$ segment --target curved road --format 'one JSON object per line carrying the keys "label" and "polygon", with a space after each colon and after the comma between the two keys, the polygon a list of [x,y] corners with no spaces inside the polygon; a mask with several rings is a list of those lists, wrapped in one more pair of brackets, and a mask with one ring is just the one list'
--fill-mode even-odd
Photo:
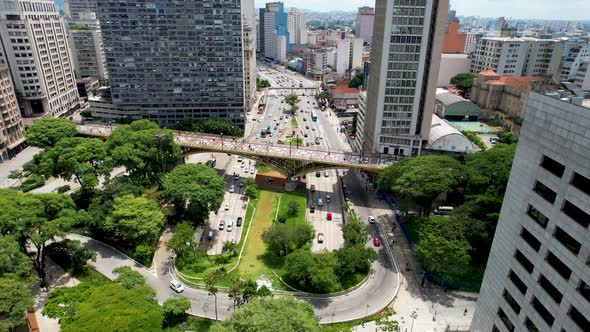
{"label": "curved road", "polygon": [[[317,319],[322,323],[328,323],[355,320],[377,312],[386,307],[393,299],[399,286],[399,276],[397,268],[386,252],[389,248],[382,248],[379,252],[380,259],[373,263],[372,270],[366,283],[357,289],[347,294],[335,296],[307,295],[297,297],[310,303],[314,306]],[[122,253],[106,244],[90,238],[75,234],[70,234],[66,237],[81,241],[82,246],[97,253],[95,262],[89,262],[100,273],[111,279],[115,278],[111,271],[117,266],[129,266],[141,273],[146,279],[147,284],[151,286],[156,292],[158,301],[161,303],[169,297],[186,297],[190,300],[192,305],[189,313],[197,316],[215,319],[215,309],[213,296],[209,296],[207,291],[185,287],[185,291],[178,295],[168,287],[171,280],[175,278],[171,273],[172,256],[169,251],[164,264],[156,267],[157,274],[152,274],[148,269]],[[224,293],[220,291],[217,295],[218,307],[218,319],[228,318],[232,311],[232,300]]]}

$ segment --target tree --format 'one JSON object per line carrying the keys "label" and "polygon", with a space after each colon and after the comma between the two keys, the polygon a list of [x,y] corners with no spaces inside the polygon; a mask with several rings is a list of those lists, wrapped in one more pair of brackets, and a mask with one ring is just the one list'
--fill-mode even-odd
{"label": "tree", "polygon": [[237,276],[233,276],[231,280],[231,284],[228,290],[228,297],[233,300],[232,301],[234,310],[236,307],[236,305],[239,305],[241,300],[241,295],[243,291],[244,285],[243,281],[239,278],[241,277]]}
{"label": "tree", "polygon": [[290,105],[291,106],[296,105],[298,101],[298,96],[295,94],[288,94],[290,95],[286,95],[284,99],[286,103]]}
{"label": "tree", "polygon": [[127,289],[117,283],[110,283],[102,285],[95,285],[84,282],[76,286],[72,287],[59,288],[51,292],[42,312],[52,318],[58,318],[60,323],[60,329],[65,332],[84,331],[150,331],[159,330],[162,326],[163,319],[161,309],[156,300],[154,290],[145,285]]}
{"label": "tree", "polygon": [[256,185],[252,183],[253,184],[246,184],[244,191],[244,193],[247,197],[251,199],[255,199],[258,195],[258,189]]}
{"label": "tree", "polygon": [[173,134],[171,130],[160,129],[156,124],[147,120],[137,120],[128,125],[121,125],[116,127],[109,136],[105,145],[105,150],[109,152],[111,158],[114,166],[124,166],[129,173],[131,177],[148,183],[149,184],[156,182],[163,172],[172,168],[176,163],[180,157],[181,151],[179,146],[174,143]]}
{"label": "tree", "polygon": [[468,98],[470,93],[471,88],[475,79],[478,75],[471,73],[461,73],[454,76],[450,79],[450,83],[453,84],[456,88],[460,90],[461,95],[466,98]]}
{"label": "tree", "polygon": [[176,131],[177,130],[202,133],[206,134],[210,134],[230,136],[238,137],[243,135],[243,134],[240,128],[229,120],[226,119],[212,118],[198,121],[191,119],[184,119],[178,122],[175,127]]}
{"label": "tree", "polygon": [[217,321],[218,319],[218,314],[217,297],[218,289],[216,285],[225,275],[226,273],[224,268],[220,268],[210,272],[204,276],[203,280],[206,286],[209,296],[214,296],[215,306],[215,315]]}
{"label": "tree", "polygon": [[514,144],[518,142],[518,136],[509,131],[504,131],[506,132],[501,132],[497,134],[499,139],[500,143],[509,144]]}
{"label": "tree", "polygon": [[61,118],[45,117],[34,122],[28,129],[25,134],[28,144],[36,147],[45,148],[51,147],[64,138],[68,138],[76,136],[78,133],[76,126],[65,119]]}
{"label": "tree", "polygon": [[173,250],[177,255],[181,257],[192,251],[195,246],[194,239],[195,229],[188,221],[183,221],[175,226],[174,232],[171,238],[167,244],[167,250]]}
{"label": "tree", "polygon": [[170,298],[164,301],[162,305],[161,311],[164,318],[164,325],[169,326],[173,325],[177,322],[184,320],[186,317],[186,311],[191,308],[190,300],[184,297],[179,298]]}
{"label": "tree", "polygon": [[347,223],[343,224],[342,229],[343,237],[347,246],[354,246],[358,244],[362,244],[364,246],[367,241],[368,233],[367,226],[359,221],[357,220],[349,220]]}
{"label": "tree", "polygon": [[269,251],[276,255],[287,255],[294,250],[302,247],[314,238],[313,227],[308,224],[296,224],[294,227],[283,223],[278,223],[265,230],[262,237],[264,242],[267,244]]}
{"label": "tree", "polygon": [[322,91],[318,96],[318,98],[326,100],[328,100],[332,98],[332,94],[328,91]]}
{"label": "tree", "polygon": [[454,190],[460,183],[460,181],[463,177],[462,165],[456,160],[447,156],[419,156],[419,157],[404,159],[387,167],[378,179],[378,185],[383,189],[390,190],[400,195],[400,196],[409,198],[416,202],[420,207],[422,215],[429,215],[433,201],[442,193]]}
{"label": "tree", "polygon": [[352,277],[357,273],[365,273],[369,271],[372,262],[376,260],[378,257],[376,253],[373,249],[366,247],[364,243],[359,243],[352,246],[346,246],[333,252],[335,258],[337,262],[337,266],[335,270],[336,274],[341,281]]}
{"label": "tree", "polygon": [[26,313],[29,308],[33,306],[33,301],[29,287],[25,282],[15,278],[5,277],[0,277],[0,331],[10,331],[17,326],[24,325],[26,321]]}
{"label": "tree", "polygon": [[106,154],[102,141],[95,138],[72,137],[70,138],[63,138],[52,147],[35,156],[35,161],[39,166],[39,172],[41,172],[46,176],[60,177],[68,181],[74,178],[82,186],[88,188],[95,188],[98,184],[98,176],[103,175],[108,176],[111,170],[109,163],[106,159]]}
{"label": "tree", "polygon": [[112,214],[108,216],[104,222],[104,227],[116,237],[116,238],[136,244],[155,240],[164,224],[164,216],[160,209],[158,203],[144,197],[135,197],[131,195],[127,195],[115,198]]}
{"label": "tree", "polygon": [[18,186],[20,187],[22,183],[22,179],[26,177],[27,177],[27,173],[22,170],[12,170],[9,174],[8,178],[11,179],[18,180]]}
{"label": "tree", "polygon": [[395,332],[400,331],[399,323],[395,320],[391,320],[390,317],[380,317],[376,322],[376,324],[379,330],[385,332]]}
{"label": "tree", "polygon": [[165,178],[163,194],[165,198],[174,203],[176,209],[182,213],[186,209],[195,227],[204,221],[208,216],[211,211],[217,211],[221,206],[225,192],[225,181],[217,174],[215,170],[202,164],[186,164],[175,167]]}
{"label": "tree", "polygon": [[131,289],[135,287],[145,285],[145,278],[138,271],[134,270],[129,266],[121,266],[113,269],[112,273],[118,277],[114,280],[122,286],[127,289]]}
{"label": "tree", "polygon": [[144,192],[144,187],[134,182],[132,178],[125,176],[120,176],[109,180],[103,185],[103,189],[96,194],[92,199],[88,209],[91,218],[87,225],[92,229],[93,232],[101,231],[105,231],[104,222],[107,217],[112,213],[115,197],[119,197],[127,195],[139,196]]}
{"label": "tree", "polygon": [[299,205],[296,201],[292,200],[288,202],[288,215],[293,218],[296,217],[299,211]]}
{"label": "tree", "polygon": [[87,249],[81,247],[80,241],[76,240],[64,239],[64,240],[47,245],[46,250],[47,255],[57,264],[66,270],[70,270],[75,273],[82,272],[85,265],[88,260],[92,260],[95,261],[96,257],[96,253]]}
{"label": "tree", "polygon": [[474,195],[486,193],[494,195],[499,197],[503,197],[507,184],[510,173],[512,163],[516,149],[516,144],[509,145],[503,144],[498,144],[492,149],[467,155],[465,158],[465,169],[467,176],[466,195]]}
{"label": "tree", "polygon": [[262,79],[258,77],[256,79],[256,83],[257,89],[259,89],[271,87],[271,85],[269,81],[265,79]]}
{"label": "tree", "polygon": [[15,240],[13,236],[0,236],[0,277],[12,278],[31,281],[33,279],[31,273],[31,263],[28,256],[20,250],[18,242]]}
{"label": "tree", "polygon": [[349,82],[348,87],[353,88],[357,88],[362,85],[364,85],[364,73],[361,72],[353,77],[351,81]]}
{"label": "tree", "polygon": [[215,323],[210,330],[214,332],[229,331],[251,331],[264,332],[287,331],[298,331],[319,332],[321,328],[315,317],[311,304],[297,300],[291,297],[282,297],[271,299],[256,299],[241,308],[234,311],[230,319]]}

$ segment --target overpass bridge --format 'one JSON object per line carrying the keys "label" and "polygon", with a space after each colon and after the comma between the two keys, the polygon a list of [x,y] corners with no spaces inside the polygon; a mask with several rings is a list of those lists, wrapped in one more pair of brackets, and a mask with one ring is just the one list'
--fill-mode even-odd
{"label": "overpass bridge", "polygon": [[[371,156],[364,157],[358,154],[347,152],[306,147],[299,147],[277,144],[252,141],[248,141],[240,137],[231,137],[178,131],[174,131],[174,142],[182,147],[183,157],[198,153],[223,153],[240,155],[271,166],[289,178],[299,177],[311,172],[333,169],[355,169],[373,172],[379,172],[393,162],[390,160],[383,160],[379,157]],[[94,124],[77,126],[80,133],[87,136],[106,138],[112,130],[111,126]]]}

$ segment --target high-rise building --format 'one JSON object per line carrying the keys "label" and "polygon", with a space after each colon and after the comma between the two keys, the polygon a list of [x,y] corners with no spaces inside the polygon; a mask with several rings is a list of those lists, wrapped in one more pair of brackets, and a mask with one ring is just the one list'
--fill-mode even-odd
{"label": "high-rise building", "polygon": [[307,25],[304,16],[297,9],[293,8],[288,14],[288,20],[289,44],[302,45],[307,44]]}
{"label": "high-rise building", "polygon": [[97,10],[97,0],[65,0],[64,5],[65,17],[74,20],[89,19],[89,16],[94,16],[94,20]]}
{"label": "high-rise building", "polygon": [[587,331],[590,324],[590,254],[590,138],[590,101],[584,101],[582,97],[564,97],[563,93],[554,93],[550,96],[530,93],[528,103],[528,108],[522,128],[494,238],[470,331],[475,332],[502,331],[557,331],[580,332]]}
{"label": "high-rise building", "polygon": [[347,37],[350,41],[350,46],[349,69],[352,70],[358,69],[363,67],[363,50],[364,52],[363,44],[363,40],[350,35]]}
{"label": "high-rise building", "polygon": [[563,50],[563,42],[557,39],[539,39],[527,37],[518,38],[508,37],[483,37],[478,41],[473,57],[471,68],[471,73],[478,73],[487,69],[491,69],[500,75],[507,76],[548,76],[558,80],[560,76],[561,61]]}
{"label": "high-rise building", "polygon": [[364,42],[371,43],[373,35],[373,30],[375,15],[375,8],[364,6],[366,7],[359,7],[356,17],[355,24],[355,36],[362,39]]}
{"label": "high-rise building", "polygon": [[578,68],[573,79],[573,83],[579,88],[584,91],[590,92],[590,58],[585,58],[587,59],[582,60],[578,67]]}
{"label": "high-rise building", "polygon": [[66,116],[79,109],[80,105],[80,99],[77,91],[72,63],[68,50],[66,33],[63,19],[58,13],[54,1],[50,0],[16,0],[0,2],[0,63],[8,65],[16,91],[20,98],[24,116]]}
{"label": "high-rise building", "polygon": [[242,0],[207,1],[176,1],[156,0],[148,2],[135,0],[98,0],[98,17],[101,24],[109,75],[111,94],[110,100],[90,98],[90,106],[95,116],[114,118],[129,116],[147,118],[169,126],[184,118],[200,119],[209,118],[229,119],[237,125],[244,126],[246,101],[244,52],[246,48],[243,32]]}
{"label": "high-rise building", "polygon": [[257,43],[256,39],[257,35],[256,28],[256,18],[255,13],[254,0],[242,0],[243,33],[244,61],[244,75],[246,110],[251,109],[256,95],[256,47]]}
{"label": "high-rise building", "polygon": [[367,100],[363,149],[365,153],[381,153],[408,156],[420,154],[423,143],[429,139],[440,61],[445,22],[447,22],[448,0],[429,1],[425,0],[376,0],[375,24],[371,56],[371,72],[367,88]]}
{"label": "high-rise building", "polygon": [[346,38],[343,33],[343,38],[339,40],[337,45],[336,52],[335,65],[336,73],[340,76],[344,76],[349,69],[350,61],[351,39]]}
{"label": "high-rise building", "polygon": [[328,67],[328,51],[324,48],[313,48],[309,47],[305,52],[304,66],[306,75],[310,77],[314,80],[322,81],[325,74],[329,73],[330,69]]}
{"label": "high-rise building", "polygon": [[561,81],[566,81],[574,79],[581,64],[584,59],[590,59],[590,40],[584,39],[580,39],[576,40],[565,40],[564,47],[561,70]]}
{"label": "high-rise building", "polygon": [[281,49],[277,46],[282,46],[283,42],[279,42],[279,37],[284,37],[286,42],[285,47],[285,53],[291,53],[290,35],[288,29],[288,15],[284,11],[284,6],[282,2],[270,2],[265,4],[265,8],[260,9],[261,38],[265,41],[263,43],[261,39],[261,45],[263,49],[263,53],[264,57],[278,61],[280,61],[282,54],[280,53]]}
{"label": "high-rise building", "polygon": [[18,103],[10,76],[10,71],[6,65],[0,65],[0,163],[5,161],[11,158],[22,149],[25,141],[24,133],[25,131],[20,112]]}
{"label": "high-rise building", "polygon": [[84,13],[78,16],[83,18],[75,20],[67,20],[68,46],[69,46],[75,71],[76,78],[80,78],[91,77],[97,79],[102,84],[106,84],[108,79],[108,73],[100,25],[98,21],[95,17],[95,13]]}

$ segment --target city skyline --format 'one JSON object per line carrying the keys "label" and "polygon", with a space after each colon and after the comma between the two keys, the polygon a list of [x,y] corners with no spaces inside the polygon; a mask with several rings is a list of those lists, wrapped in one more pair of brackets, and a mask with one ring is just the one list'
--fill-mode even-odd
{"label": "city skyline", "polygon": [[[583,0],[574,0],[566,3],[562,3],[546,0],[519,0],[515,1],[503,0],[453,0],[451,3],[451,8],[457,11],[458,16],[498,17],[502,16],[512,19],[536,19],[559,20],[589,20],[590,18],[586,15],[590,10],[590,2]],[[336,9],[334,3],[326,1],[322,2],[311,0],[290,0],[284,1],[286,9],[292,7],[316,11],[347,11],[356,12],[358,7],[367,6],[375,7],[375,0],[340,0]],[[266,2],[272,2],[264,0],[256,0],[255,4],[257,8],[263,7]]]}

